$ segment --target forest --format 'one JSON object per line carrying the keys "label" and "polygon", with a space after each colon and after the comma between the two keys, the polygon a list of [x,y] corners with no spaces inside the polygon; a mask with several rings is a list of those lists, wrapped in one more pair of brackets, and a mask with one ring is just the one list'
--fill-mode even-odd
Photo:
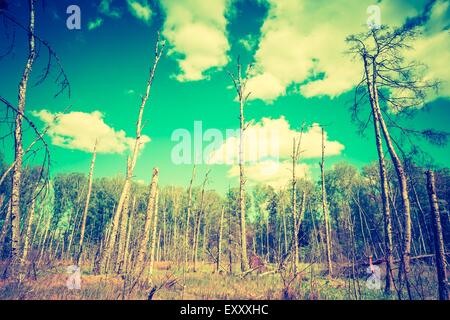
{"label": "forest", "polygon": [[[211,177],[218,168],[214,163],[185,165],[189,178],[175,177],[176,183],[160,183],[179,162],[166,167],[149,165],[142,157],[148,127],[155,124],[144,116],[148,110],[163,107],[162,102],[152,103],[165,76],[160,70],[160,64],[170,58],[171,44],[167,35],[157,30],[141,78],[142,93],[135,104],[127,107],[127,118],[133,135],[115,174],[96,174],[105,141],[95,136],[89,150],[89,165],[84,170],[55,170],[52,158],[55,146],[53,126],[69,111],[61,106],[45,126],[37,122],[27,97],[30,90],[43,90],[43,83],[52,82],[52,95],[75,95],[70,77],[56,51],[40,34],[39,0],[27,0],[20,10],[23,17],[18,17],[7,1],[0,1],[0,19],[9,40],[1,44],[2,50],[21,46],[26,53],[21,70],[16,70],[19,81],[16,91],[9,95],[0,88],[2,150],[0,160],[0,299],[104,299],[109,300],[162,299],[353,300],[449,300],[448,264],[450,249],[450,170],[446,153],[443,166],[426,147],[433,146],[447,151],[448,131],[436,129],[432,122],[419,129],[410,122],[426,105],[447,80],[424,76],[426,66],[420,61],[409,61],[406,52],[413,49],[421,35],[420,24],[410,23],[397,28],[383,25],[341,38],[346,48],[345,55],[360,73],[345,105],[347,124],[361,140],[368,136],[362,152],[369,148],[376,157],[361,165],[346,159],[330,160],[327,131],[334,123],[321,125],[314,146],[318,151],[311,165],[315,174],[306,174],[301,166],[309,150],[310,126],[301,118],[294,120],[302,125],[286,144],[291,148],[285,164],[288,176],[280,174],[281,184],[254,182],[245,139],[253,120],[246,116],[252,104],[250,87],[258,69],[257,64],[236,55],[221,72],[226,79],[231,95],[232,120],[236,131],[236,179]],[[69,164],[74,151],[64,150]],[[8,81],[0,68],[1,86]],[[212,189],[213,182],[223,185],[221,190]],[[164,151],[149,149],[150,155]]]}

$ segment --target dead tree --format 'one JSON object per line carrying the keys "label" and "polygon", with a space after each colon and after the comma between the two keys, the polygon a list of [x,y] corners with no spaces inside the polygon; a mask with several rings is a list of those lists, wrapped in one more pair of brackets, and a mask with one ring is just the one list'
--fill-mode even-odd
{"label": "dead tree", "polygon": [[188,196],[187,213],[185,231],[184,240],[184,244],[185,258],[184,269],[187,270],[188,268],[189,242],[189,234],[190,224],[192,205],[192,192],[193,182],[195,178],[196,171],[196,167],[195,164],[194,164],[190,181],[188,191]]}
{"label": "dead tree", "polygon": [[205,175],[204,182],[203,180],[200,199],[200,203],[198,211],[196,217],[194,221],[194,235],[192,252],[193,270],[195,273],[198,257],[198,249],[200,230],[201,221],[203,217],[204,213],[205,201],[205,191],[206,185],[208,181],[208,176],[210,171],[208,170]]}
{"label": "dead tree", "polygon": [[157,235],[158,212],[158,203],[159,191],[156,189],[155,201],[153,217],[153,226],[152,239],[150,249],[150,258],[149,275],[151,276],[153,272],[154,263],[155,259],[155,254],[157,237],[159,238]]}
{"label": "dead tree", "polygon": [[149,195],[147,207],[146,217],[145,221],[143,234],[142,239],[139,246],[137,259],[136,262],[136,270],[140,270],[144,262],[145,256],[147,252],[148,245],[150,237],[150,228],[151,226],[156,204],[156,197],[159,171],[158,168],[154,168],[150,185]]}
{"label": "dead tree", "polygon": [[[0,101],[6,105],[7,112],[12,110],[15,115],[15,119],[12,130],[14,141],[14,160],[10,167],[2,177],[0,183],[4,181],[5,177],[11,172],[12,179],[10,203],[11,211],[10,215],[11,235],[11,253],[10,260],[14,274],[16,274],[15,265],[20,266],[20,263],[16,264],[21,257],[20,253],[21,237],[20,233],[21,217],[21,210],[20,206],[22,173],[22,168],[24,160],[24,154],[32,149],[37,141],[42,142],[45,150],[45,154],[42,167],[39,178],[35,181],[40,181],[44,176],[44,168],[49,169],[50,163],[49,159],[50,155],[47,144],[43,138],[43,134],[39,132],[34,124],[25,114],[25,109],[27,94],[27,90],[34,63],[39,54],[39,48],[43,47],[48,50],[48,59],[47,64],[42,74],[34,85],[38,85],[44,81],[50,73],[54,60],[57,63],[59,72],[56,82],[60,81],[61,88],[56,95],[68,88],[70,94],[70,87],[65,73],[61,65],[59,58],[47,42],[36,35],[35,30],[35,0],[28,0],[28,6],[29,18],[27,26],[22,25],[19,21],[6,10],[6,6],[0,6],[0,14],[4,19],[5,27],[7,23],[11,23],[14,27],[26,32],[27,36],[28,54],[19,85],[18,102],[16,107],[1,96]],[[36,140],[24,151],[23,144],[24,120],[32,128],[36,135]],[[48,174],[39,190],[34,192],[31,201],[35,201],[36,198],[48,183]],[[14,45],[14,36],[10,47],[12,49]],[[5,134],[1,139],[10,136]],[[36,189],[40,188],[36,183]]]}
{"label": "dead tree", "polygon": [[[356,88],[355,101],[353,108],[353,119],[359,121],[362,133],[368,121],[360,121],[358,115],[361,106],[367,101],[367,95],[373,112],[369,115],[374,118],[374,124],[379,125],[379,129],[384,139],[398,179],[403,213],[404,217],[401,266],[399,270],[399,281],[404,278],[409,298],[412,299],[411,289],[408,277],[410,270],[410,264],[412,232],[411,212],[406,173],[398,152],[404,153],[388,128],[398,129],[411,146],[416,146],[412,136],[423,138],[437,144],[442,144],[448,135],[432,130],[413,130],[402,127],[385,109],[394,110],[398,117],[405,115],[412,115],[417,108],[423,104],[428,91],[437,88],[438,82],[430,81],[423,77],[423,66],[414,62],[406,61],[404,57],[404,51],[411,48],[410,42],[415,39],[418,33],[416,28],[402,28],[393,31],[384,26],[363,34],[350,36],[347,40],[352,46],[350,52],[360,58],[364,67],[364,78]],[[380,189],[385,190],[385,185],[383,181]],[[386,214],[386,205],[384,205],[385,219],[388,220]],[[384,231],[389,238],[389,230]],[[382,171],[379,176],[384,180]],[[381,134],[376,131],[376,136]],[[381,140],[376,142],[381,145]],[[365,83],[367,90],[363,88]],[[378,145],[376,151],[380,151]]]}
{"label": "dead tree", "polygon": [[248,65],[245,77],[242,77],[242,67],[238,57],[237,66],[237,74],[235,75],[229,71],[229,75],[233,83],[238,96],[239,106],[239,117],[240,121],[239,138],[239,153],[238,157],[240,177],[239,198],[240,227],[241,233],[241,248],[240,252],[241,260],[241,271],[244,272],[249,268],[249,264],[247,252],[246,225],[245,188],[245,181],[244,164],[245,160],[244,149],[245,142],[244,137],[244,133],[246,129],[244,114],[244,108],[250,94],[251,93],[246,91],[246,86],[249,74],[253,65]]}
{"label": "dead tree", "polygon": [[389,194],[389,187],[385,162],[384,157],[383,145],[377,108],[375,100],[374,86],[370,74],[367,52],[362,51],[362,56],[364,67],[365,81],[367,86],[367,90],[369,94],[369,98],[374,126],[375,137],[378,156],[381,196],[383,208],[385,243],[386,274],[385,281],[385,293],[389,294],[393,287],[393,278],[392,274],[393,260],[392,250],[393,252],[392,220],[390,211]]}
{"label": "dead tree", "polygon": [[136,125],[136,137],[132,151],[131,158],[131,168],[128,170],[116,210],[112,220],[111,233],[109,237],[109,241],[106,246],[101,258],[101,266],[107,270],[108,268],[107,264],[115,248],[116,241],[118,230],[118,225],[121,213],[130,188],[134,169],[136,164],[137,158],[141,144],[141,134],[143,126],[142,122],[143,120],[143,115],[146,103],[149,97],[157,66],[163,52],[166,43],[160,39],[160,35],[158,32],[154,53],[154,60],[153,65],[150,70],[149,78],[147,84],[145,93],[141,100],[141,104],[139,109],[138,118]]}
{"label": "dead tree", "polygon": [[35,0],[29,0],[29,8],[30,16],[28,32],[28,41],[29,49],[27,61],[23,71],[22,78],[19,84],[18,104],[17,107],[18,111],[16,115],[15,122],[14,138],[15,154],[14,160],[15,162],[12,172],[11,203],[11,223],[12,227],[11,248],[11,260],[13,261],[18,258],[20,247],[20,206],[21,184],[22,164],[23,160],[22,131],[22,120],[25,109],[26,96],[27,92],[27,87],[31,71],[36,57],[35,44],[35,7],[34,9]]}
{"label": "dead tree", "polygon": [[329,220],[328,206],[327,199],[325,183],[324,163],[325,149],[325,144],[324,131],[322,127],[322,156],[320,165],[321,173],[322,206],[324,218],[325,231],[325,235],[326,253],[327,263],[328,275],[331,277],[333,274],[333,270],[331,252],[331,224]]}
{"label": "dead tree", "polygon": [[95,165],[96,156],[96,152],[97,140],[94,145],[88,180],[88,187],[85,204],[83,212],[82,222],[81,226],[80,237],[78,248],[78,252],[75,261],[78,266],[79,264],[83,249],[83,244],[85,231],[88,212],[90,199],[92,188],[92,183],[93,173]]}
{"label": "dead tree", "polygon": [[435,184],[434,172],[430,170],[426,171],[427,183],[427,188],[430,206],[432,223],[434,236],[434,243],[436,263],[437,274],[439,291],[439,300],[449,300],[448,287],[447,277],[446,270],[446,262],[444,241],[443,238],[441,222],[439,210],[438,201]]}
{"label": "dead tree", "polygon": [[297,184],[296,169],[299,159],[301,152],[300,148],[303,134],[304,124],[303,122],[298,142],[294,136],[293,141],[293,148],[291,157],[292,159],[292,216],[293,220],[292,239],[292,243],[294,250],[294,254],[293,258],[294,262],[294,273],[298,270],[299,256],[299,246],[298,242],[299,222],[299,218],[297,215]]}

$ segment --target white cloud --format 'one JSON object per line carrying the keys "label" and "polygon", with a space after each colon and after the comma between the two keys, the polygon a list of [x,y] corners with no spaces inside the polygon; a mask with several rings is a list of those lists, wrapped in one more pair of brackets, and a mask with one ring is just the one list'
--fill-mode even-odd
{"label": "white cloud", "polygon": [[247,90],[250,94],[249,99],[258,98],[266,101],[267,102],[271,102],[279,96],[284,95],[286,91],[286,87],[281,81],[280,79],[274,76],[268,72],[264,72],[253,77],[248,81],[247,86]]}
{"label": "white cloud", "polygon": [[[444,28],[450,25],[450,2],[441,0],[442,1],[436,1],[431,10],[429,22],[423,28],[423,36],[418,38],[414,43],[413,50],[406,51],[405,56],[408,59],[420,62],[426,65],[427,69],[424,75],[424,80],[437,80],[441,81],[440,89],[438,95],[450,97],[450,78],[448,70],[448,61],[450,61],[450,33]],[[436,95],[428,96],[428,100],[434,99]]]}
{"label": "white cloud", "polygon": [[[300,136],[300,132],[291,128],[289,123],[283,116],[277,119],[262,118],[260,122],[251,123],[244,132],[244,156],[245,162],[252,163],[268,160],[288,159],[291,155],[294,136],[297,140]],[[305,129],[303,134],[300,148],[302,152],[301,159],[321,157],[321,146],[322,140],[320,124],[314,123],[309,127]],[[220,147],[209,155],[209,164],[219,163],[236,164],[238,161],[239,137],[236,135],[228,137]],[[339,155],[344,148],[344,145],[337,141],[332,141],[328,139],[328,135],[325,131],[325,155],[330,156]]]}
{"label": "white cloud", "polygon": [[[50,137],[53,144],[65,148],[91,152],[97,138],[97,152],[102,153],[122,153],[131,149],[134,146],[135,138],[127,137],[125,131],[121,130],[117,131],[106,124],[103,119],[104,115],[99,111],[94,111],[90,113],[78,112],[70,112],[65,114],[59,113],[52,113],[44,109],[39,111],[34,111],[33,115],[41,119],[50,129],[46,132]],[[141,141],[141,149],[151,140],[148,136],[142,134]]]}
{"label": "white cloud", "polygon": [[150,22],[152,15],[152,11],[147,1],[148,0],[127,0],[128,4],[128,8],[131,13],[137,18],[145,22],[146,23],[150,23]]}
{"label": "white cloud", "polygon": [[176,75],[179,81],[191,81],[200,80],[206,78],[205,72],[212,68],[218,68],[222,67],[228,63],[228,59],[227,52],[230,48],[226,34],[226,26],[227,22],[225,15],[229,0],[216,0],[212,1],[196,0],[187,0],[183,1],[173,0],[161,0],[162,6],[166,14],[166,18],[163,29],[163,34],[171,44],[169,54],[174,55],[180,67],[180,74]]}
{"label": "white cloud", "polygon": [[[360,80],[362,73],[361,66],[345,53],[348,49],[345,39],[348,35],[367,31],[367,6],[375,4],[370,0],[355,1],[351,0],[333,1],[322,0],[312,1],[286,0],[267,0],[269,7],[268,15],[261,28],[261,36],[258,49],[254,57],[260,73],[248,81],[248,87],[251,92],[250,99],[261,99],[269,102],[286,93],[286,89],[293,84],[300,84],[298,92],[307,97],[326,95],[334,97],[352,89]],[[441,53],[448,55],[449,42],[448,33],[435,25],[449,22],[444,17],[449,3],[441,0],[435,3],[432,12],[432,18],[428,23],[436,33],[433,37],[419,39],[415,46],[417,50],[416,56],[430,67],[428,76],[443,76],[447,79],[448,75],[444,74],[448,59],[435,56]],[[378,3],[381,10],[381,23],[393,26],[399,26],[405,22],[406,18],[420,14],[426,2],[399,1],[385,1]]]}
{"label": "white cloud", "polygon": [[[249,125],[245,131],[244,140],[245,175],[250,183],[260,183],[272,186],[276,188],[284,186],[288,183],[292,176],[292,162],[291,157],[294,137],[298,140],[300,134],[300,130],[296,130],[291,128],[289,123],[283,116],[277,119],[262,118],[260,122],[254,122]],[[301,153],[299,161],[296,165],[296,173],[297,177],[306,177],[310,175],[310,170],[308,165],[302,161],[321,157],[322,147],[322,129],[319,124],[315,123],[304,129],[300,147]],[[215,151],[210,154],[210,164],[218,164],[223,163],[232,165],[228,171],[228,177],[239,177],[239,171],[238,160],[239,140],[238,135],[231,137],[227,137],[222,145]],[[345,146],[337,141],[330,140],[327,133],[324,131],[325,145],[325,157],[340,155]]]}
{"label": "white cloud", "polygon": [[[288,161],[278,162],[271,160],[266,160],[245,167],[245,175],[247,180],[252,184],[257,184],[259,183],[272,186],[272,187],[277,188],[285,186],[292,178],[292,162]],[[296,165],[296,177],[305,177],[309,176],[309,166],[303,162]],[[228,177],[239,177],[239,167],[235,164],[228,172]]]}

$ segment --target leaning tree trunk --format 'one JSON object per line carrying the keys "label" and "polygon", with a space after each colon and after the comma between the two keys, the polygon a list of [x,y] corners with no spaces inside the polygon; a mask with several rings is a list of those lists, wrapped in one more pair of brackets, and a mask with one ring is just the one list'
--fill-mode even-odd
{"label": "leaning tree trunk", "polygon": [[374,125],[375,137],[378,155],[379,170],[381,189],[381,195],[383,208],[385,243],[386,274],[385,281],[385,293],[388,295],[393,287],[393,278],[392,274],[393,260],[393,254],[392,256],[393,246],[392,221],[389,202],[389,190],[386,167],[384,159],[384,155],[378,113],[376,108],[375,99],[372,83],[370,79],[367,58],[364,54],[363,58],[365,75],[366,79],[367,87],[369,94],[369,99],[372,111]]}
{"label": "leaning tree trunk", "polygon": [[134,169],[136,164],[139,148],[140,148],[141,140],[142,120],[145,106],[149,96],[156,69],[164,48],[164,44],[163,43],[160,49],[160,43],[159,34],[156,42],[155,51],[155,59],[152,68],[151,68],[145,94],[142,98],[141,104],[139,110],[138,118],[136,126],[136,137],[131,158],[131,168],[127,173],[117,207],[112,221],[110,237],[103,254],[101,258],[101,266],[107,270],[108,270],[108,264],[115,247],[119,221],[122,210],[130,188]]}
{"label": "leaning tree trunk", "polygon": [[333,269],[331,255],[331,228],[328,213],[328,207],[326,195],[325,181],[324,166],[325,143],[324,136],[324,131],[322,127],[322,156],[320,165],[321,171],[321,179],[322,201],[322,206],[324,217],[325,230],[326,250],[327,261],[328,273],[331,278],[333,273]]}
{"label": "leaning tree trunk", "polygon": [[15,151],[14,166],[12,170],[11,203],[11,215],[10,217],[12,229],[11,244],[11,261],[14,262],[19,258],[20,244],[20,204],[21,180],[23,156],[22,135],[23,131],[22,127],[22,123],[25,107],[27,88],[29,77],[36,57],[35,46],[35,37],[34,33],[35,23],[35,10],[34,8],[35,0],[29,0],[29,6],[30,16],[28,32],[28,43],[29,49],[27,61],[19,84],[19,88],[17,112],[15,120],[14,141]]}
{"label": "leaning tree trunk", "polygon": [[136,196],[134,196],[133,199],[132,209],[131,210],[128,219],[127,232],[126,239],[124,247],[123,262],[123,269],[127,274],[130,268],[129,261],[130,255],[129,253],[130,249],[130,245],[131,233],[133,224],[133,220],[136,204]]}
{"label": "leaning tree trunk", "polygon": [[90,168],[88,182],[88,187],[86,199],[83,214],[80,234],[80,238],[79,242],[78,251],[76,259],[76,263],[78,266],[82,255],[84,238],[85,231],[87,218],[90,199],[91,195],[92,187],[92,180],[96,157],[96,150],[97,140],[94,145],[93,153]]}
{"label": "leaning tree trunk", "polygon": [[117,273],[121,273],[123,271],[124,263],[124,256],[126,240],[127,232],[128,220],[129,212],[130,194],[128,194],[126,199],[124,205],[121,216],[120,223],[120,228],[118,238],[118,248],[116,268]]}
{"label": "leaning tree trunk", "polygon": [[435,182],[434,172],[430,170],[426,171],[427,181],[427,188],[429,199],[434,236],[434,242],[437,274],[439,291],[439,300],[449,300],[447,277],[446,270],[446,265],[445,248],[443,238],[438,202],[436,191]]}
{"label": "leaning tree trunk", "polygon": [[372,87],[374,104],[384,138],[390,155],[399,181],[402,203],[404,214],[404,229],[403,250],[401,262],[402,267],[399,270],[399,275],[403,270],[409,299],[412,299],[411,290],[409,280],[410,265],[411,245],[411,241],[412,237],[411,232],[411,219],[410,204],[407,185],[407,181],[405,171],[395,149],[388,129],[381,112],[379,104],[377,84],[377,70],[374,60],[372,63]]}
{"label": "leaning tree trunk", "polygon": [[146,218],[144,226],[144,231],[141,242],[139,246],[139,250],[136,262],[136,270],[141,270],[143,265],[148,246],[150,234],[150,227],[152,223],[153,214],[155,213],[157,191],[158,177],[159,172],[158,168],[154,168],[153,171],[152,179],[151,179],[149,195],[147,207]]}

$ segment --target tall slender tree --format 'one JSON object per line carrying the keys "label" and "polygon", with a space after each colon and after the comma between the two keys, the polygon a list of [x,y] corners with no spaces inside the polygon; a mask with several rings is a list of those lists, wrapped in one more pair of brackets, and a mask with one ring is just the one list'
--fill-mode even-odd
{"label": "tall slender tree", "polygon": [[121,194],[112,220],[111,231],[108,242],[101,258],[101,266],[106,269],[108,269],[108,262],[115,248],[116,241],[118,230],[118,225],[125,201],[129,192],[134,169],[136,164],[137,158],[141,145],[141,141],[143,115],[146,104],[149,97],[157,66],[160,59],[163,53],[165,45],[165,41],[161,40],[159,32],[157,38],[154,51],[154,61],[150,71],[145,93],[142,98],[138,114],[138,117],[136,125],[136,137],[132,151],[131,158],[131,169],[127,171],[125,181],[123,185]]}
{"label": "tall slender tree", "polygon": [[81,227],[80,236],[77,255],[75,259],[76,264],[78,265],[80,261],[83,249],[83,245],[86,225],[87,218],[92,189],[93,172],[95,167],[97,140],[94,145],[91,162],[88,180],[88,186],[85,204],[83,212]]}
{"label": "tall slender tree", "polygon": [[[383,161],[381,135],[382,135],[396,173],[399,185],[403,216],[403,233],[401,263],[399,270],[399,280],[405,280],[408,297],[412,299],[411,287],[409,279],[412,236],[412,229],[411,212],[406,173],[398,152],[404,153],[387,127],[395,128],[401,131],[402,135],[407,138],[410,144],[415,145],[410,136],[420,137],[437,144],[441,144],[446,136],[434,130],[413,130],[402,127],[387,113],[383,111],[383,107],[395,111],[397,116],[413,114],[417,107],[423,105],[427,93],[431,90],[437,88],[438,83],[425,78],[422,72],[425,66],[405,59],[405,51],[412,48],[411,43],[418,35],[418,29],[406,27],[393,30],[387,27],[383,26],[363,34],[350,36],[346,39],[352,46],[350,51],[362,60],[364,77],[356,89],[355,102],[353,108],[354,119],[358,119],[359,107],[364,104],[368,97],[374,122],[377,150],[379,156],[380,178],[382,197],[386,197],[386,176],[383,172]],[[390,229],[389,224],[390,212],[386,198],[383,207],[385,219],[386,255],[387,264],[392,264],[392,257],[388,256],[390,252]],[[386,292],[390,289],[392,280],[386,277]],[[367,89],[362,88],[365,83]]]}
{"label": "tall slender tree", "polygon": [[241,248],[240,252],[241,262],[241,270],[242,272],[246,271],[249,267],[247,251],[246,216],[245,187],[246,182],[244,168],[245,157],[244,152],[245,140],[244,133],[246,129],[244,114],[244,108],[250,94],[246,89],[247,80],[252,67],[251,63],[248,65],[244,78],[242,74],[242,67],[238,56],[237,67],[237,74],[229,73],[229,75],[234,85],[238,97],[239,105],[239,117],[240,121],[239,132],[239,152],[238,156],[239,168],[239,182],[240,180],[239,189],[239,209],[240,219],[241,241]]}
{"label": "tall slender tree", "polygon": [[136,270],[140,271],[144,262],[147,251],[148,246],[150,237],[150,231],[154,213],[155,212],[157,187],[158,183],[158,176],[159,172],[158,168],[154,168],[150,185],[149,195],[147,207],[146,216],[143,233],[139,247],[136,263]]}
{"label": "tall slender tree", "polygon": [[445,254],[445,249],[443,237],[438,201],[436,190],[434,172],[430,170],[426,170],[427,182],[427,189],[429,198],[429,202],[431,211],[431,218],[433,227],[434,237],[434,242],[438,283],[438,287],[439,297],[440,300],[448,300],[449,298],[447,277],[446,270],[447,266]]}
{"label": "tall slender tree", "polygon": [[35,43],[35,0],[28,0],[29,8],[28,43],[28,57],[23,71],[21,80],[19,84],[19,89],[17,111],[15,119],[14,140],[14,166],[12,170],[11,205],[11,213],[10,217],[12,229],[11,244],[11,261],[15,261],[19,257],[20,245],[20,204],[21,188],[22,168],[23,156],[22,135],[23,133],[22,124],[26,101],[28,81],[31,73],[36,56]]}
{"label": "tall slender tree", "polygon": [[292,241],[294,252],[293,259],[294,257],[294,273],[296,273],[298,269],[299,265],[299,255],[298,232],[298,226],[297,205],[297,183],[296,170],[301,152],[301,143],[303,134],[304,124],[303,122],[299,138],[297,141],[295,136],[293,139],[293,148],[291,157],[292,161],[292,216],[293,220],[292,237]]}
{"label": "tall slender tree", "polygon": [[326,253],[328,273],[330,277],[333,275],[332,255],[331,245],[332,241],[331,240],[331,225],[327,200],[325,181],[324,163],[325,151],[325,143],[324,130],[323,127],[321,131],[322,133],[322,154],[320,166],[321,172],[321,180],[322,202],[322,207],[324,219],[325,231],[325,237]]}
{"label": "tall slender tree", "polygon": [[190,224],[192,205],[192,192],[193,182],[195,178],[196,171],[196,167],[195,164],[194,164],[188,190],[188,195],[187,212],[185,229],[184,242],[185,259],[184,268],[185,272],[188,268],[188,264],[189,246],[189,234]]}

